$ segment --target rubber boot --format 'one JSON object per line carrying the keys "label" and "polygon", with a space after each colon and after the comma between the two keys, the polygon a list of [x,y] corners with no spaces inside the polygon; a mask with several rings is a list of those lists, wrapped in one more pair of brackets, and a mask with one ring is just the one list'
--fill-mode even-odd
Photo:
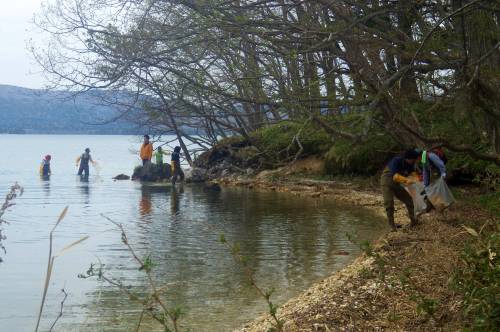
{"label": "rubber boot", "polygon": [[417,219],[413,213],[413,215],[411,214],[409,215],[410,221],[410,228],[415,227],[417,224]]}
{"label": "rubber boot", "polygon": [[397,227],[398,228],[394,221],[394,212],[392,211],[387,211],[387,215],[388,223],[391,229],[391,231],[397,231]]}

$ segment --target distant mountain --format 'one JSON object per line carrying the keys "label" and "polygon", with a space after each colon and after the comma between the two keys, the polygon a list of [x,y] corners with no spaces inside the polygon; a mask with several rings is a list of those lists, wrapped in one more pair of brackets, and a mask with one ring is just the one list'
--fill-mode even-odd
{"label": "distant mountain", "polygon": [[69,92],[62,92],[30,89],[6,85],[0,85],[0,133],[43,134],[137,134],[141,132],[137,125],[123,119],[119,119],[115,121],[108,121],[116,118],[121,113],[114,107],[102,105],[100,98],[104,92],[87,92],[73,98]]}

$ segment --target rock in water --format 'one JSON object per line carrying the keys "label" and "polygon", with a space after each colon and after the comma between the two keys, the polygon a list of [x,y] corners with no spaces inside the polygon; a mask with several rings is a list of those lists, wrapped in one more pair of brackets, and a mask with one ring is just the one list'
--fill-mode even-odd
{"label": "rock in water", "polygon": [[207,179],[207,174],[206,170],[201,168],[194,167],[185,171],[185,178],[186,182],[197,183],[202,183],[206,181]]}
{"label": "rock in water", "polygon": [[149,182],[160,182],[171,177],[171,169],[169,164],[165,163],[161,165],[151,164],[153,163],[148,163],[143,166],[137,166],[134,170],[132,177],[132,180],[137,180]]}
{"label": "rock in water", "polygon": [[114,177],[113,176],[113,180],[129,180],[130,178],[130,176],[124,174],[120,174],[118,175]]}
{"label": "rock in water", "polygon": [[215,183],[205,183],[203,190],[206,192],[220,192],[221,190],[221,188],[219,184]]}

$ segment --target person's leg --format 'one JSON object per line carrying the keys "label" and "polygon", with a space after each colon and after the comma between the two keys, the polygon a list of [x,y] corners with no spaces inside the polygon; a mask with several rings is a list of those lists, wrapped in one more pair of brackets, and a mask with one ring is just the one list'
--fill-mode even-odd
{"label": "person's leg", "polygon": [[398,199],[404,203],[407,209],[410,220],[411,221],[410,226],[415,226],[416,224],[416,219],[415,215],[414,208],[413,200],[411,196],[403,187],[399,186],[393,188],[394,194]]}
{"label": "person's leg", "polygon": [[180,180],[183,181],[184,181],[185,176],[183,171],[179,166],[179,172]]}
{"label": "person's leg", "polygon": [[84,166],[80,165],[77,175],[81,176],[83,172],[83,167]]}
{"label": "person's leg", "polygon": [[174,186],[175,184],[177,179],[177,175],[178,171],[176,170],[174,170],[174,173],[172,175],[171,181]]}
{"label": "person's leg", "polygon": [[89,177],[89,165],[86,165],[84,169],[85,177]]}
{"label": "person's leg", "polygon": [[381,181],[381,189],[383,197],[384,203],[384,207],[386,211],[388,223],[392,230],[396,230],[396,225],[394,221],[394,194],[391,185],[392,179],[382,176]]}

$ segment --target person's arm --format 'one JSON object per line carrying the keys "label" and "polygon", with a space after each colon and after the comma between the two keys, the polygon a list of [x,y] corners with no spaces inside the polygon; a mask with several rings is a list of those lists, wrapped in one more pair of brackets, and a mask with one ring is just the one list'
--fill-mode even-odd
{"label": "person's arm", "polygon": [[446,176],[446,167],[443,161],[437,155],[433,153],[429,153],[428,156],[429,160],[438,168],[442,177],[445,178]]}
{"label": "person's arm", "polygon": [[404,176],[399,173],[400,172],[402,167],[401,167],[400,163],[401,163],[405,162],[401,159],[399,158],[393,158],[389,163],[387,167],[388,167],[393,179],[396,183],[398,183],[406,185],[410,185],[414,183],[414,181],[409,178]]}
{"label": "person's arm", "polygon": [[94,165],[96,165],[96,163],[89,154],[89,161]]}
{"label": "person's arm", "polygon": [[416,182],[412,179],[408,177],[402,176],[401,174],[397,173],[396,172],[393,176],[393,180],[397,183],[403,184],[408,186],[414,183]]}
{"label": "person's arm", "polygon": [[427,187],[430,183],[430,170],[428,165],[426,164],[425,164],[422,169],[423,175],[423,182],[425,187]]}
{"label": "person's arm", "polygon": [[81,159],[81,156],[79,156],[76,160],[76,166],[78,166]]}

